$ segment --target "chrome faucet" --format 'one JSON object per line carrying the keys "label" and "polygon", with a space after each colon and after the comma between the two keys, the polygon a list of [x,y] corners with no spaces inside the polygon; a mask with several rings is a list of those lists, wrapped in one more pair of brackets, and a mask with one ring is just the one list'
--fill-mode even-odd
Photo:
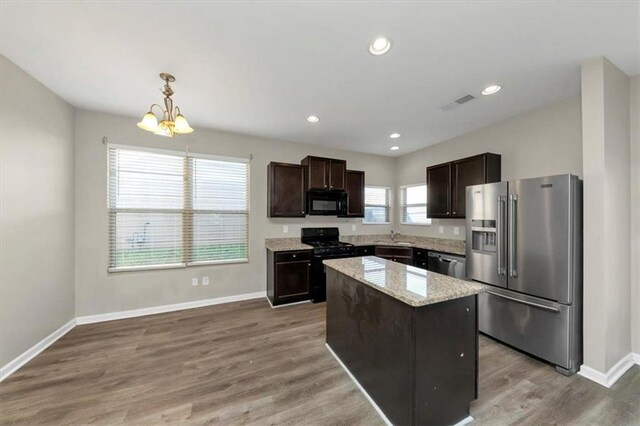
{"label": "chrome faucet", "polygon": [[391,229],[390,236],[391,234],[390,238],[393,243],[395,240],[400,234],[399,232],[396,232],[392,230]]}

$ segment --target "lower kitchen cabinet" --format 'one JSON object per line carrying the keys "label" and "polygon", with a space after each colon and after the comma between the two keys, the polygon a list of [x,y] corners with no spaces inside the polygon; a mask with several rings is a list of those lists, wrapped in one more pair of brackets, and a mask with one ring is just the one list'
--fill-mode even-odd
{"label": "lower kitchen cabinet", "polygon": [[310,299],[311,286],[310,282],[311,266],[311,258],[312,254],[311,250],[298,251],[276,252],[267,249],[267,296],[273,306],[289,303],[302,301]]}
{"label": "lower kitchen cabinet", "polygon": [[413,248],[409,247],[387,246],[375,246],[375,256],[379,257],[396,262],[408,265],[413,265]]}
{"label": "lower kitchen cabinet", "polygon": [[418,248],[414,248],[413,251],[413,266],[423,269],[427,269],[428,252],[426,249]]}

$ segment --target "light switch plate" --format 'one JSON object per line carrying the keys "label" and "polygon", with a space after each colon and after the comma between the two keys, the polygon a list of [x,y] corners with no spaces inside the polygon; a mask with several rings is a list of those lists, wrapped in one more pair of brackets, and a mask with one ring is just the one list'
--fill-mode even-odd
{"label": "light switch plate", "polygon": [[444,226],[439,226],[439,233],[442,233],[440,234],[444,233]]}
{"label": "light switch plate", "polygon": [[208,276],[204,276],[203,278],[202,276],[202,285],[205,286],[209,285],[209,278]]}
{"label": "light switch plate", "polygon": [[288,233],[288,225],[283,225],[283,233]]}
{"label": "light switch plate", "polygon": [[198,278],[196,277],[197,278],[192,278],[192,286],[197,286],[198,284]]}
{"label": "light switch plate", "polygon": [[453,229],[455,235],[459,235],[460,231],[458,226],[455,226]]}

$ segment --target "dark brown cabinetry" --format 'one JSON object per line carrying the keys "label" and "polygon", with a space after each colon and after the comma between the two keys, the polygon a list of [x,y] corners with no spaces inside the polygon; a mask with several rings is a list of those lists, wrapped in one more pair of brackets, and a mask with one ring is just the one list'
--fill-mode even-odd
{"label": "dark brown cabinetry", "polygon": [[428,251],[426,249],[418,248],[414,248],[413,251],[413,266],[426,270],[427,268]]}
{"label": "dark brown cabinetry", "polygon": [[362,171],[347,170],[346,173],[347,209],[346,217],[364,217],[364,202],[365,180],[365,173]]}
{"label": "dark brown cabinetry", "polygon": [[446,217],[450,217],[451,193],[451,163],[440,165],[427,168],[427,176],[426,174],[427,188],[428,208],[427,217],[431,218]]}
{"label": "dark brown cabinetry", "polygon": [[375,256],[401,263],[409,265],[413,265],[413,249],[410,247],[384,246],[375,246]]}
{"label": "dark brown cabinetry", "polygon": [[318,157],[308,156],[303,159],[301,163],[305,168],[305,188],[308,190],[346,190],[346,160],[333,159]]}
{"label": "dark brown cabinetry", "polygon": [[501,155],[486,153],[479,155],[429,167],[426,172],[427,189],[427,218],[465,218],[466,204],[466,186],[495,182],[499,182],[501,178]]}
{"label": "dark brown cabinetry", "polygon": [[305,168],[301,165],[271,162],[268,166],[268,196],[268,217],[305,217],[305,212],[306,192],[304,188],[304,172]]}
{"label": "dark brown cabinetry", "polygon": [[375,255],[375,246],[356,246],[355,249],[355,255],[358,256],[371,256]]}
{"label": "dark brown cabinetry", "polygon": [[267,295],[273,306],[306,300],[310,299],[311,250],[300,251],[276,252],[267,249]]}

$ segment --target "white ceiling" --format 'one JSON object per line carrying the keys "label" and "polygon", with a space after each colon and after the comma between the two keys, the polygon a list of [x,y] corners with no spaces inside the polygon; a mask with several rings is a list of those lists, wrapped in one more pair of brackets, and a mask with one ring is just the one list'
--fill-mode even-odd
{"label": "white ceiling", "polygon": [[[243,133],[385,155],[401,155],[579,93],[581,62],[603,54],[630,75],[639,74],[639,2],[526,2],[522,1],[462,2],[175,2],[4,2],[0,6],[0,52],[76,107],[141,117],[151,103],[161,101],[159,72],[166,71],[177,76],[174,99],[193,126],[202,126]],[[388,35],[394,43],[388,54],[376,57],[368,53],[368,44],[377,35]],[[443,112],[440,106],[468,92],[480,98],[454,111]],[[481,88],[496,81],[504,89],[492,97],[479,97]],[[304,119],[313,113],[322,119],[313,126]],[[403,135],[394,141],[387,136],[394,131]],[[400,151],[388,151],[391,145],[400,145]]]}

